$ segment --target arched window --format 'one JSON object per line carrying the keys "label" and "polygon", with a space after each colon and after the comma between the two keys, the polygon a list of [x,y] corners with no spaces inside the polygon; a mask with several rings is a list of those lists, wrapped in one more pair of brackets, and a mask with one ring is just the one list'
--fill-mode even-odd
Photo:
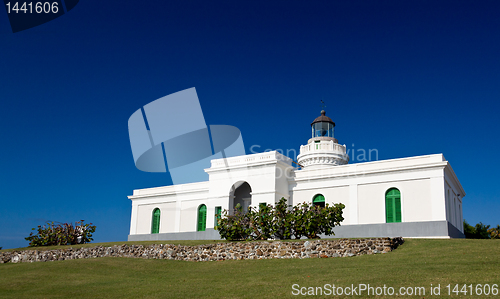
{"label": "arched window", "polygon": [[197,231],[205,231],[206,227],[206,220],[207,210],[206,205],[203,204],[199,206],[198,210],[197,227]]}
{"label": "arched window", "polygon": [[155,234],[159,233],[160,221],[160,215],[161,213],[159,208],[156,208],[153,210],[152,217],[151,233]]}
{"label": "arched window", "polygon": [[322,194],[318,194],[314,196],[313,200],[313,204],[321,207],[325,207],[325,198]]}
{"label": "arched window", "polygon": [[386,214],[386,222],[389,223],[397,222],[401,222],[401,198],[400,191],[396,188],[392,188],[387,191],[385,196]]}

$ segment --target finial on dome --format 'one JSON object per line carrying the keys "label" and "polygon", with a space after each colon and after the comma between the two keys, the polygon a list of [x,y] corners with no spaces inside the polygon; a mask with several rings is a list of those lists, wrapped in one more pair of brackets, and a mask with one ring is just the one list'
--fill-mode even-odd
{"label": "finial on dome", "polygon": [[323,122],[333,124],[331,125],[335,126],[335,124],[332,120],[332,119],[325,115],[326,114],[325,110],[321,110],[321,115],[314,120],[311,125],[315,124],[316,123]]}

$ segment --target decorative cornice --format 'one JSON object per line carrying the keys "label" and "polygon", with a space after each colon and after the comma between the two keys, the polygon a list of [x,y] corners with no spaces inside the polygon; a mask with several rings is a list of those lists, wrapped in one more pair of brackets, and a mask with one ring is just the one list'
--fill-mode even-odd
{"label": "decorative cornice", "polygon": [[155,193],[141,194],[128,196],[129,199],[134,200],[147,198],[151,198],[163,196],[173,196],[182,194],[199,193],[206,193],[210,192],[208,187],[205,188],[194,189],[188,190],[176,190],[178,189],[171,190]]}
{"label": "decorative cornice", "polygon": [[236,169],[257,167],[267,165],[275,165],[279,164],[286,167],[291,167],[292,159],[285,156],[276,151],[270,151],[272,152],[267,152],[256,154],[227,158],[212,160],[211,163],[211,167],[205,170],[206,173],[213,173],[230,170]]}
{"label": "decorative cornice", "polygon": [[[347,170],[344,172],[338,172],[341,167],[335,169],[335,173],[325,174],[324,172],[320,174],[311,176],[305,176],[297,178],[296,176],[288,181],[293,182],[308,181],[329,179],[336,178],[346,178],[377,175],[381,173],[385,173],[389,174],[407,171],[416,171],[424,169],[444,169],[447,164],[446,160],[445,162],[439,162],[423,164],[419,165],[396,167],[381,169],[372,170],[366,171],[361,170],[359,171],[351,171]],[[348,168],[357,166],[357,164],[343,165],[342,168]],[[311,172],[329,170],[327,169],[312,169]],[[300,170],[296,172],[310,172],[307,170]]]}

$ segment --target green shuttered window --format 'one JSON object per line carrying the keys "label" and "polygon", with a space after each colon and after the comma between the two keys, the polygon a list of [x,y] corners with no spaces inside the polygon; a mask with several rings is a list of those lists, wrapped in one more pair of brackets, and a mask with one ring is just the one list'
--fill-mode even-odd
{"label": "green shuttered window", "polygon": [[215,207],[215,212],[214,223],[214,227],[217,227],[218,223],[218,221],[221,217],[221,213],[222,209],[220,206],[216,206],[218,207]]}
{"label": "green shuttered window", "polygon": [[323,207],[325,207],[325,198],[322,194],[318,194],[314,196],[313,200],[313,204],[316,205]]}
{"label": "green shuttered window", "polygon": [[198,211],[197,232],[198,231],[205,231],[206,227],[206,222],[207,210],[206,205],[203,204],[199,206]]}
{"label": "green shuttered window", "polygon": [[385,199],[386,209],[386,222],[388,223],[401,222],[402,217],[401,212],[401,197],[400,192],[399,190],[395,188],[390,188],[386,193]]}
{"label": "green shuttered window", "polygon": [[160,221],[160,213],[161,213],[159,208],[156,208],[153,210],[152,217],[151,233],[155,234],[159,233]]}

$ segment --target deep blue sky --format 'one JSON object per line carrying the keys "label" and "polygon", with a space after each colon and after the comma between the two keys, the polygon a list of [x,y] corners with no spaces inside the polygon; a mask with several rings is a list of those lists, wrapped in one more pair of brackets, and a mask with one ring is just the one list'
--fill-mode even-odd
{"label": "deep blue sky", "polygon": [[2,115],[0,119],[0,246],[6,248],[26,246],[30,229],[48,220],[68,222],[84,219],[97,225],[95,242],[127,240],[132,203],[126,198],[135,189],[169,184],[168,175],[141,172],[135,168],[128,138],[127,120],[133,112],[154,99],[195,86],[208,124],[234,125],[241,130],[247,153],[252,145],[260,145],[262,149],[298,149],[310,136],[310,122],[319,115],[321,98],[325,100],[327,113],[336,123],[336,137],[350,148],[378,149],[380,160],[442,152],[454,169],[467,194],[464,200],[464,218],[470,223],[499,224],[500,198],[499,170],[500,52],[500,1],[488,1],[165,1],[129,2],[84,0],[64,16],[34,28],[12,34],[5,11],[0,11],[0,98]]}

